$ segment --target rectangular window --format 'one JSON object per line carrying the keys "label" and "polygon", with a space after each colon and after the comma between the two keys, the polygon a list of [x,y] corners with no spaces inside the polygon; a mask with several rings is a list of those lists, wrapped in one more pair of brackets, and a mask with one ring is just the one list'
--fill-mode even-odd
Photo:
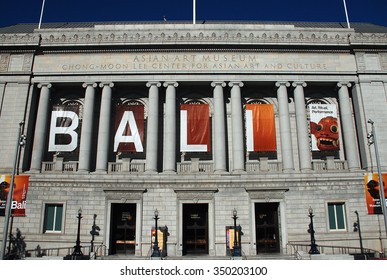
{"label": "rectangular window", "polygon": [[329,228],[331,230],[344,230],[346,229],[345,208],[345,203],[341,202],[337,203],[328,203]]}
{"label": "rectangular window", "polygon": [[43,233],[50,232],[61,232],[62,230],[63,207],[63,205],[61,204],[46,204],[45,206],[44,221]]}

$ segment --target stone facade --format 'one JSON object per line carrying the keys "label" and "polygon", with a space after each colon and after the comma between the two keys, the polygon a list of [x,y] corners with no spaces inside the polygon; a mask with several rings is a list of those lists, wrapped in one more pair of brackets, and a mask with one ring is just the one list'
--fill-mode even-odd
{"label": "stone facade", "polygon": [[[82,207],[81,241],[83,246],[88,246],[94,213],[101,230],[95,241],[101,253],[149,256],[151,251],[151,230],[154,225],[154,210],[159,212],[159,226],[168,228],[166,255],[203,254],[213,256],[225,256],[228,252],[226,227],[233,226],[232,209],[237,209],[238,223],[242,228],[242,250],[247,257],[268,253],[291,254],[293,243],[310,243],[308,210],[311,205],[314,211],[314,225],[318,245],[359,247],[358,234],[353,232],[354,211],[359,211],[365,248],[381,251],[387,246],[383,215],[368,215],[364,174],[376,171],[375,150],[368,143],[369,119],[374,120],[380,146],[381,170],[386,171],[387,107],[387,33],[361,33],[353,29],[333,28],[328,26],[310,27],[297,27],[291,24],[151,24],[104,24],[80,28],[44,28],[28,33],[0,34],[0,143],[0,173],[12,173],[18,124],[23,119],[27,142],[21,153],[18,166],[21,173],[30,175],[26,217],[14,217],[13,228],[20,227],[30,250],[39,245],[43,248],[72,247],[77,233],[77,210]],[[144,152],[120,154],[114,151],[114,119],[112,111],[117,103],[143,106],[145,123]],[[211,150],[207,153],[181,152],[181,118],[178,113],[180,104],[197,104],[209,105],[211,128]],[[330,153],[312,153],[308,106],[312,104],[331,104],[337,107],[341,149]],[[268,153],[247,152],[245,104],[271,104],[274,109],[276,151]],[[81,128],[75,154],[49,150],[49,139],[53,126],[50,122],[54,106],[71,104],[79,106],[78,116]],[[57,231],[47,230],[47,208],[50,204],[62,208],[62,220]],[[343,205],[343,227],[331,228],[330,205]],[[260,223],[260,218],[272,218],[269,226]]]}

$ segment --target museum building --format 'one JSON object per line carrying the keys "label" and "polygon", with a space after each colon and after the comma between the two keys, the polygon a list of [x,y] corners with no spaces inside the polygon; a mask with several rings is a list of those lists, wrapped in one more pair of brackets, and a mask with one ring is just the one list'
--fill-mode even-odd
{"label": "museum building", "polygon": [[[152,254],[152,232],[158,220],[160,245],[164,256],[177,257],[189,255],[226,256],[233,251],[234,217],[241,230],[238,234],[243,255],[247,257],[269,254],[288,255],[295,254],[295,244],[310,244],[309,209],[313,209],[315,238],[318,246],[359,247],[359,234],[352,229],[359,213],[364,247],[382,253],[387,247],[385,222],[375,198],[366,184],[379,167],[385,172],[387,167],[387,27],[364,23],[352,23],[351,27],[338,23],[273,22],[204,22],[200,24],[181,22],[111,22],[107,23],[46,23],[39,30],[35,24],[22,24],[0,28],[0,175],[5,183],[10,174],[28,177],[28,190],[23,190],[25,203],[20,203],[23,214],[12,217],[12,228],[21,230],[29,249],[73,247],[77,235],[78,209],[82,209],[80,236],[84,249],[90,245],[92,224],[99,225],[100,231],[93,241],[98,254],[146,257]],[[378,151],[368,139],[372,128],[377,131]],[[25,143],[19,145],[19,134],[25,135]],[[5,218],[0,216],[0,231]],[[376,157],[380,154],[379,166]]]}

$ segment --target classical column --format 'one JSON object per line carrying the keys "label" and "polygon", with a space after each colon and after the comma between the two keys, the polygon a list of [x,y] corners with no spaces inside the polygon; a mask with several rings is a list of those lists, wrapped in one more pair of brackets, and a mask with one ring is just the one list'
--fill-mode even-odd
{"label": "classical column", "polygon": [[283,171],[289,171],[294,170],[294,165],[292,143],[292,137],[290,119],[287,88],[291,84],[288,82],[276,82],[277,92],[277,96],[279,112],[279,119],[280,133],[281,145],[282,163],[282,167]]}
{"label": "classical column", "polygon": [[164,159],[163,168],[163,172],[169,172],[176,173],[176,88],[179,84],[176,82],[165,82],[163,87],[166,87],[166,94],[165,117],[165,127],[164,134],[165,132],[164,142],[163,161]]}
{"label": "classical column", "polygon": [[146,162],[145,171],[153,173],[157,172],[158,154],[158,130],[159,108],[159,88],[162,84],[159,82],[149,82],[146,84],[149,88],[148,105],[147,132],[146,147]]}
{"label": "classical column", "polygon": [[49,83],[42,84],[38,84],[38,88],[41,88],[37,116],[36,121],[36,125],[34,139],[32,154],[30,170],[35,172],[41,170],[42,159],[44,154],[44,149],[46,141],[44,140],[46,139],[48,126],[47,123],[50,118],[49,117],[50,88],[53,86]]}
{"label": "classical column", "polygon": [[107,172],[108,161],[109,147],[110,129],[111,113],[111,109],[112,89],[115,85],[112,83],[101,83],[99,85],[102,89],[101,103],[100,112],[99,124],[98,137],[97,152],[96,167],[96,171],[103,172]]}
{"label": "classical column", "polygon": [[239,172],[244,171],[244,140],[243,119],[242,106],[241,87],[243,87],[243,82],[230,82],[228,87],[231,87],[231,112],[232,134],[232,142],[233,164],[233,172]]}
{"label": "classical column", "polygon": [[90,172],[90,162],[93,132],[94,110],[95,88],[97,87],[97,83],[84,83],[82,87],[86,88],[85,95],[84,107],[83,112],[81,133],[78,171],[81,172]]}
{"label": "classical column", "polygon": [[344,84],[338,83],[337,85],[339,89],[338,91],[340,111],[340,116],[342,125],[342,129],[344,141],[344,145],[347,162],[349,170],[360,170],[360,163],[358,151],[357,141],[357,137],[355,129],[355,125],[353,120],[351,106],[348,89],[351,85],[350,83]]}
{"label": "classical column", "polygon": [[214,87],[213,93],[214,111],[214,168],[214,172],[221,173],[227,171],[226,164],[226,143],[225,116],[223,88],[227,84],[223,82],[212,82],[210,86]]}
{"label": "classical column", "polygon": [[311,156],[310,145],[308,124],[307,121],[306,108],[303,88],[306,87],[306,83],[302,82],[294,82],[292,86],[296,88],[294,90],[294,94],[296,117],[297,135],[299,156],[300,168],[301,172],[302,171],[312,170]]}

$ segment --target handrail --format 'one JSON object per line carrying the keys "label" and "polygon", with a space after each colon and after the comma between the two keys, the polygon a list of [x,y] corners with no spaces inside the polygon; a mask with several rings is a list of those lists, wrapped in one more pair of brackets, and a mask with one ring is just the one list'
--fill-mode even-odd
{"label": "handrail", "polygon": [[[33,254],[38,257],[49,256],[62,256],[71,255],[74,249],[74,246],[68,247],[45,248],[40,248],[40,246],[34,249],[26,250],[26,254],[32,256]],[[94,245],[94,250],[95,256],[106,256],[106,248],[107,248],[105,244]],[[83,246],[82,245],[81,250],[84,255],[90,255],[91,251],[91,250],[90,246]]]}
{"label": "handrail", "polygon": [[[361,248],[357,247],[344,246],[322,245],[318,245],[318,246],[320,253],[333,254],[360,254],[362,253]],[[300,243],[288,242],[287,246],[290,246],[291,250],[296,257],[298,258],[296,259],[302,258],[300,253],[298,252],[301,251],[308,252],[310,248],[310,244]],[[376,250],[367,248],[363,248],[363,253],[367,255],[372,254],[375,256],[380,257],[378,258],[382,257],[383,253]],[[299,249],[301,248],[302,250]]]}

